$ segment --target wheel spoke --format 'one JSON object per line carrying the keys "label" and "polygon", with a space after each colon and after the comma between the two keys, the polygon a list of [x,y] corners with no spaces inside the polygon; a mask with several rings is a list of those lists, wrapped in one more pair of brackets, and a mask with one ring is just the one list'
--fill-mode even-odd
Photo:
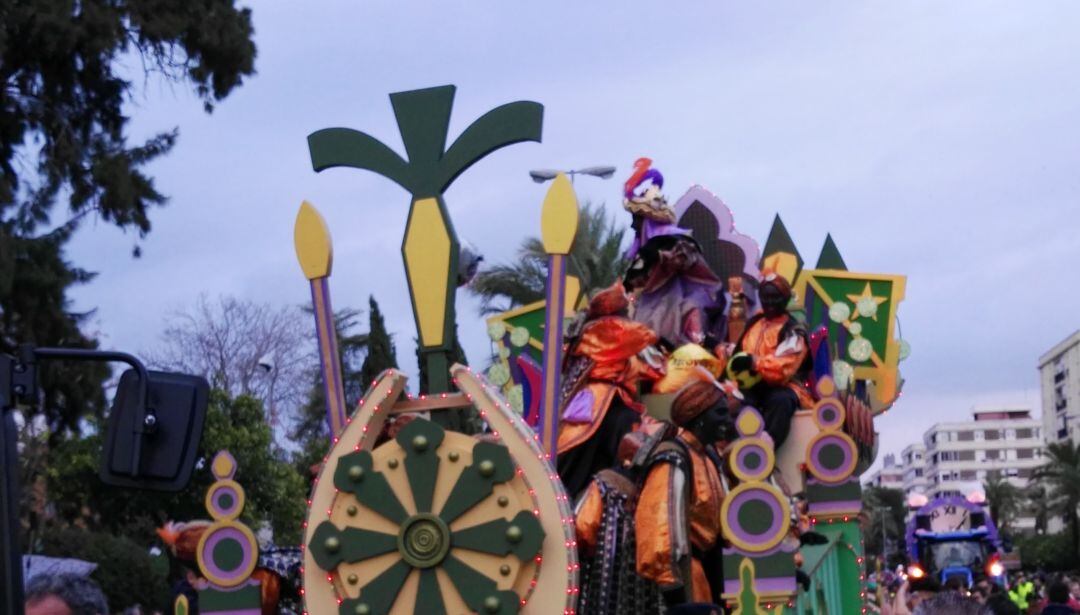
{"label": "wheel spoke", "polygon": [[520,511],[511,521],[501,518],[452,533],[452,546],[500,556],[504,556],[512,553],[523,562],[533,557],[540,551],[545,535],[539,520],[529,511]]}
{"label": "wheel spoke", "polygon": [[397,434],[396,439],[406,454],[405,466],[417,513],[431,513],[432,502],[438,474],[440,460],[436,453],[445,436],[443,429],[430,420],[412,420]]}
{"label": "wheel spoke", "polygon": [[517,613],[520,607],[518,595],[511,591],[499,591],[496,582],[462,562],[451,554],[444,562],[443,567],[457,591],[465,603],[472,611],[494,615],[509,615]]}
{"label": "wheel spoke", "polygon": [[490,442],[477,442],[473,449],[473,463],[462,471],[439,515],[448,525],[492,493],[494,485],[504,483],[512,479],[515,471],[513,463],[506,447]]}
{"label": "wheel spoke", "polygon": [[334,484],[339,490],[351,493],[365,506],[378,514],[399,525],[407,518],[408,514],[404,508],[382,473],[373,471],[373,460],[370,451],[360,451],[343,456],[338,462],[333,478]]}
{"label": "wheel spoke", "polygon": [[445,615],[446,611],[435,569],[420,570],[420,581],[416,596],[416,602],[414,608],[414,615]]}
{"label": "wheel spoke", "polygon": [[340,531],[332,522],[324,521],[316,529],[308,546],[317,564],[324,570],[332,570],[342,563],[356,563],[397,550],[397,536],[356,528],[346,528]]}
{"label": "wheel spoke", "polygon": [[365,611],[360,605],[366,605],[368,615],[386,615],[390,610],[407,578],[412,571],[412,567],[403,560],[399,560],[377,577],[362,587],[358,598],[344,600],[339,609],[340,615],[354,615]]}

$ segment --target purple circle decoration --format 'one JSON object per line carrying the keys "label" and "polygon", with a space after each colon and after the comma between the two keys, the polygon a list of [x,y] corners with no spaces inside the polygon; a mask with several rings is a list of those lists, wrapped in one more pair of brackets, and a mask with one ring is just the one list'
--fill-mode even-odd
{"label": "purple circle decoration", "polygon": [[[846,434],[838,433],[819,434],[813,441],[808,456],[808,468],[815,477],[826,483],[837,483],[849,478],[856,465],[857,456],[854,444]],[[841,456],[834,461],[831,457],[835,455]]]}
{"label": "purple circle decoration", "polygon": [[232,485],[226,483],[211,487],[210,502],[210,515],[216,519],[232,519],[239,515],[243,498]]}
{"label": "purple circle decoration", "polygon": [[755,438],[750,440],[742,440],[737,443],[734,453],[734,465],[732,469],[742,481],[755,481],[763,479],[771,473],[774,462],[769,450],[760,443],[760,439]]}
{"label": "purple circle decoration", "polygon": [[815,409],[815,414],[818,424],[821,429],[829,431],[840,426],[843,422],[845,415],[844,408],[831,398],[820,402]]}
{"label": "purple circle decoration", "polygon": [[[744,483],[733,492],[726,503],[723,518],[726,525],[729,539],[735,546],[745,551],[755,553],[769,550],[781,541],[788,530],[790,525],[787,512],[781,502],[778,494],[766,486],[748,484]],[[746,530],[739,521],[740,512],[747,506],[755,502],[763,504],[772,514],[771,522],[764,532],[752,533]]]}
{"label": "purple circle decoration", "polygon": [[[256,549],[251,536],[235,526],[225,525],[209,529],[200,546],[199,562],[208,579],[216,584],[228,587],[244,580],[249,576],[254,567],[256,555]],[[225,540],[234,540],[240,545],[242,552],[242,557],[239,563],[235,568],[228,570],[221,568],[213,557],[216,547]]]}

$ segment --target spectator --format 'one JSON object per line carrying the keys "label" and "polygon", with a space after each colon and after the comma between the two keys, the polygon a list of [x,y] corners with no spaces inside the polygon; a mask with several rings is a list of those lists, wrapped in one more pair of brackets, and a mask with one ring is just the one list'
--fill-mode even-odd
{"label": "spectator", "polygon": [[993,593],[987,598],[980,615],[1021,615],[1021,611],[1006,593],[1002,592]]}
{"label": "spectator", "polygon": [[955,591],[944,591],[931,598],[920,603],[913,611],[913,615],[979,615],[982,607],[974,600]]}
{"label": "spectator", "polygon": [[88,578],[69,574],[59,574],[55,575],[38,575],[29,582],[26,592],[25,609],[26,615],[109,615],[110,612],[104,595],[96,583]]}
{"label": "spectator", "polygon": [[1072,615],[1076,613],[1068,604],[1070,599],[1069,590],[1068,586],[1061,580],[1050,583],[1047,590],[1048,603],[1046,607],[1041,611],[1042,615]]}

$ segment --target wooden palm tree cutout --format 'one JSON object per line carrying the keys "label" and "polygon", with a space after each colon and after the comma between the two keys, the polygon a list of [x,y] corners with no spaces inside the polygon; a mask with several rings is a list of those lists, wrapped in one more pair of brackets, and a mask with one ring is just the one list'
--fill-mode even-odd
{"label": "wooden palm tree cutout", "polygon": [[307,138],[314,170],[319,171],[333,167],[350,167],[370,170],[394,181],[410,192],[412,199],[402,250],[420,343],[420,356],[427,374],[428,393],[450,391],[449,356],[455,344],[455,297],[459,243],[442,195],[457,177],[476,162],[494,150],[516,143],[541,140],[543,108],[539,103],[526,101],[513,102],[491,110],[472,123],[447,149],[446,144],[452,105],[456,89],[453,85],[390,94],[390,98],[407,155],[407,161],[382,142],[365,133],[347,128],[330,128],[317,131]]}

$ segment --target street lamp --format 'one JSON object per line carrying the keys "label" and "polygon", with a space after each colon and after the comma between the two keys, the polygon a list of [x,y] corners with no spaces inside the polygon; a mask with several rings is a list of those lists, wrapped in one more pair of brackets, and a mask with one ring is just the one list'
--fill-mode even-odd
{"label": "street lamp", "polygon": [[576,175],[587,175],[596,177],[602,179],[608,179],[612,177],[616,171],[616,167],[612,166],[594,166],[576,170],[561,171],[549,169],[545,169],[533,170],[529,172],[530,177],[537,183],[542,183],[552,180],[561,172],[569,176],[573,183]]}

